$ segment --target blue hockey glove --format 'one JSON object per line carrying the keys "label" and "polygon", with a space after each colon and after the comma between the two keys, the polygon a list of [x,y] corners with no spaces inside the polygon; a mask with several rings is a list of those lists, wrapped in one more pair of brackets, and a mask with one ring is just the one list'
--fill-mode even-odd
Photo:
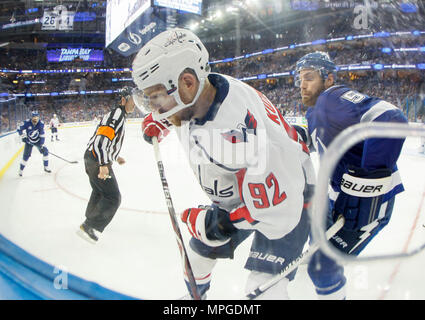
{"label": "blue hockey glove", "polygon": [[391,185],[391,170],[386,168],[370,171],[360,168],[349,168],[347,173],[344,174],[341,181],[341,191],[335,202],[332,214],[334,221],[342,214],[345,218],[345,223],[343,228],[346,230],[359,230],[364,226],[369,224],[378,218],[383,196],[388,192]]}

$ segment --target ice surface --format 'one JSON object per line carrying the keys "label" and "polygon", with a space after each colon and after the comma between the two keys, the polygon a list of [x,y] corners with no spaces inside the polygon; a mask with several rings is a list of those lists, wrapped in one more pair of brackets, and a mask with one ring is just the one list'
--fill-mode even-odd
{"label": "ice surface", "polygon": [[[51,175],[43,171],[41,156],[35,148],[22,177],[17,175],[21,154],[0,181],[0,233],[35,256],[59,268],[117,291],[143,299],[177,299],[187,294],[182,274],[181,259],[166,206],[153,152],[153,148],[142,139],[138,124],[129,123],[121,155],[127,162],[123,166],[113,165],[122,195],[122,203],[116,215],[96,245],[92,245],[77,236],[76,231],[84,219],[84,213],[91,190],[84,168],[83,155],[86,145],[94,130],[94,126],[59,129],[60,142],[46,142],[47,146],[53,153],[70,160],[78,160],[78,164],[70,164],[50,155]],[[373,254],[399,252],[410,250],[425,242],[425,209],[418,213],[418,208],[425,189],[425,156],[418,154],[419,138],[408,138],[399,161],[399,167],[406,190],[398,197],[390,224],[372,241],[363,254]],[[425,299],[425,278],[422,273],[425,268],[425,252],[405,260],[346,265],[346,273],[348,280],[348,299]],[[165,171],[176,212],[181,213],[185,208],[209,203],[208,199],[199,186],[186,161],[175,134],[171,133],[160,145]],[[251,243],[249,238],[237,249],[234,260],[219,260],[214,271],[208,299],[238,299],[243,297],[245,283],[248,273],[243,267]],[[316,299],[313,287],[306,271],[306,265],[301,265],[295,279],[290,283],[289,294],[292,299]],[[186,228],[181,222],[180,227],[186,242],[190,238]]]}

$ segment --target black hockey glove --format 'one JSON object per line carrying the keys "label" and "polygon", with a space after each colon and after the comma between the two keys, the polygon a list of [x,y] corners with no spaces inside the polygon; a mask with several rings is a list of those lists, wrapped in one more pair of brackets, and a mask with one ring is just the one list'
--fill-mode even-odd
{"label": "black hockey glove", "polygon": [[345,223],[343,228],[346,230],[359,230],[366,225],[377,219],[382,202],[383,196],[388,192],[391,185],[391,170],[386,168],[370,171],[360,168],[353,167],[348,169],[348,172],[343,175],[340,186],[341,190],[335,202],[332,214],[335,222],[341,213],[345,218]]}
{"label": "black hockey glove", "polygon": [[193,237],[210,246],[219,246],[224,244],[229,240],[231,235],[237,230],[233,225],[233,224],[230,220],[230,216],[228,212],[213,205],[214,206],[200,206],[197,208],[190,208],[185,210],[182,215],[182,221],[187,224],[189,231]]}

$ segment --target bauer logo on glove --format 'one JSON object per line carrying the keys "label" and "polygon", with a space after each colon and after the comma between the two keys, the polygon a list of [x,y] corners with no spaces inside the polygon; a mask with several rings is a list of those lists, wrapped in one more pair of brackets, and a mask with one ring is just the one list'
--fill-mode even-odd
{"label": "bauer logo on glove", "polygon": [[391,175],[380,179],[375,179],[361,178],[353,176],[347,173],[345,173],[342,178],[341,183],[341,190],[344,192],[353,196],[362,197],[372,197],[385,194],[388,190],[391,184]]}
{"label": "bauer logo on glove", "polygon": [[364,168],[348,168],[348,172],[343,175],[340,186],[341,190],[335,202],[333,210],[333,217],[335,222],[338,216],[342,214],[346,220],[344,226],[344,230],[358,230],[374,221],[378,218],[382,202],[383,202],[383,197],[388,191],[392,183],[391,170],[385,168],[369,171]]}

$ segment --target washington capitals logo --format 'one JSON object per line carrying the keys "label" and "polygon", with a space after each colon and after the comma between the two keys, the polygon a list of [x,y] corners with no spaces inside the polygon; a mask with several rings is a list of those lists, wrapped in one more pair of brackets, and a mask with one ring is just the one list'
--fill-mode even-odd
{"label": "washington capitals logo", "polygon": [[221,134],[224,138],[232,143],[247,142],[248,140],[248,134],[252,134],[256,135],[257,123],[257,121],[249,110],[247,110],[247,113],[244,120],[244,124],[241,123],[237,126],[238,130],[231,130]]}

